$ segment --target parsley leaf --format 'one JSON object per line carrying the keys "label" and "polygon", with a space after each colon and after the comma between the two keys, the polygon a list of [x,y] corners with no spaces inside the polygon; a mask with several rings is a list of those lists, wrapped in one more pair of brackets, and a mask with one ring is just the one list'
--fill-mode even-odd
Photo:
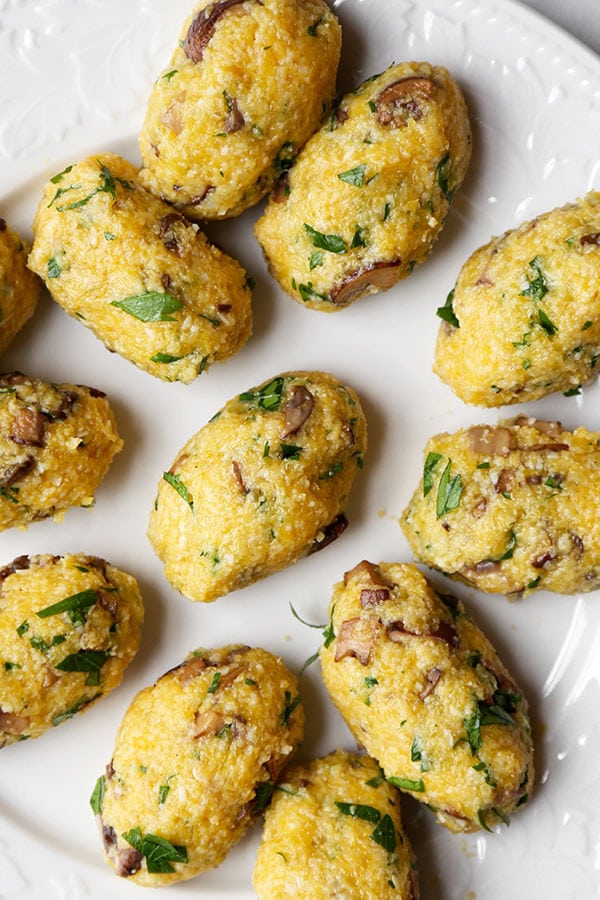
{"label": "parsley leaf", "polygon": [[418,793],[426,791],[423,779],[413,780],[395,776],[391,776],[387,778],[388,782],[402,790],[406,790]]}
{"label": "parsley leaf", "polygon": [[101,813],[105,792],[106,784],[104,776],[100,776],[97,780],[90,798],[90,805],[95,815],[99,815]]}
{"label": "parsley leaf", "polygon": [[344,172],[338,174],[338,179],[353,186],[362,187],[364,183],[364,179],[366,168],[366,164],[360,164],[353,168]]}
{"label": "parsley leaf", "polygon": [[98,597],[97,593],[93,588],[76,593],[37,612],[36,615],[41,618],[45,618],[65,612],[67,612],[73,624],[76,625],[85,623],[87,611],[97,602]]}
{"label": "parsley leaf", "polygon": [[527,279],[527,287],[521,292],[521,296],[530,296],[535,302],[540,302],[548,292],[549,288],[544,276],[542,268],[542,259],[538,254],[529,262],[529,266],[532,271],[532,277]]}
{"label": "parsley leaf", "polygon": [[138,295],[133,295],[119,301],[112,301],[111,304],[139,320],[144,322],[169,321],[176,321],[172,314],[183,308],[183,303],[171,294],[154,291],[147,291]]}
{"label": "parsley leaf", "polygon": [[439,481],[436,503],[436,518],[439,519],[446,513],[455,509],[459,506],[463,490],[463,484],[461,475],[457,474],[452,478],[450,478],[450,473],[452,462],[450,457]]}
{"label": "parsley leaf", "polygon": [[97,650],[80,650],[67,656],[59,663],[54,667],[58,670],[68,672],[78,672],[89,673],[85,683],[87,685],[99,685],[101,669],[109,658],[108,652]]}
{"label": "parsley leaf", "polygon": [[192,512],[194,512],[194,504],[192,496],[184,482],[178,476],[168,472],[163,472],[163,478],[169,485],[175,489],[180,496],[187,504]]}
{"label": "parsley leaf", "polygon": [[239,400],[243,402],[252,403],[256,403],[258,407],[270,411],[275,411],[279,409],[281,403],[284,381],[284,377],[277,377],[257,391],[253,391],[245,392],[239,395]]}
{"label": "parsley leaf", "polygon": [[397,845],[397,838],[393,822],[389,815],[385,814],[380,821],[372,833],[371,838],[388,852],[393,854]]}
{"label": "parsley leaf", "polygon": [[436,179],[437,183],[448,202],[451,203],[455,192],[449,188],[450,181],[452,177],[452,161],[449,153],[446,153],[444,157],[441,159],[436,168]]}
{"label": "parsley leaf", "polygon": [[314,247],[338,254],[342,254],[347,252],[347,245],[343,238],[335,234],[325,234],[316,230],[304,222],[304,228],[311,239]]}
{"label": "parsley leaf", "polygon": [[375,824],[379,822],[381,818],[381,813],[375,808],[369,805],[352,803],[339,801],[335,801],[335,805],[339,810],[341,814],[366,821]]}
{"label": "parsley leaf", "polygon": [[423,473],[423,496],[427,496],[433,487],[434,483],[434,470],[438,462],[442,459],[442,455],[434,452],[429,452],[425,461]]}
{"label": "parsley leaf", "polygon": [[436,311],[437,316],[455,328],[461,327],[459,321],[454,312],[453,303],[455,288],[453,288],[449,293],[443,306],[439,307]]}
{"label": "parsley leaf", "polygon": [[176,862],[187,863],[188,859],[186,846],[174,845],[164,838],[148,833],[143,837],[140,827],[138,827],[122,834],[126,841],[146,858],[147,869],[149,873],[171,873],[175,871],[171,863]]}

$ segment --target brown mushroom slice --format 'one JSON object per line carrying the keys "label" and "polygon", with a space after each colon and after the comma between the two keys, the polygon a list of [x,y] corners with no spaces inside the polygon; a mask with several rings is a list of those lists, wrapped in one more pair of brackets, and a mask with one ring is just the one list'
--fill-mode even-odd
{"label": "brown mushroom slice", "polygon": [[402,277],[402,261],[397,259],[392,261],[382,261],[376,262],[365,268],[358,269],[347,276],[338,285],[333,287],[330,293],[330,300],[337,306],[346,306],[359,297],[367,293],[374,293],[386,291],[395,285]]}
{"label": "brown mushroom slice", "polygon": [[427,100],[431,98],[436,86],[434,81],[430,78],[425,76],[409,76],[398,80],[387,86],[378,96],[375,101],[377,119],[380,125],[384,127],[390,126],[398,128],[405,126],[408,118],[418,121],[425,115],[424,107]]}
{"label": "brown mushroom slice", "polygon": [[423,633],[419,633],[406,628],[404,624],[401,620],[397,620],[386,625],[386,634],[389,639],[398,643],[403,643],[406,638],[430,638],[442,641],[442,642],[455,649],[459,643],[458,635],[455,629],[451,624],[441,620],[435,630]]}
{"label": "brown mushroom slice", "polygon": [[356,566],[344,573],[344,585],[347,585],[350,580],[356,577],[361,577],[366,576],[372,584],[389,588],[393,586],[381,573],[378,567],[374,564],[366,560],[362,560]]}
{"label": "brown mushroom slice", "polygon": [[199,63],[203,59],[203,54],[214,33],[217,22],[228,9],[236,5],[242,4],[246,0],[218,0],[220,1],[209,5],[200,11],[189,27],[183,46],[184,54],[195,63]]}
{"label": "brown mushroom slice", "polygon": [[13,735],[21,735],[30,727],[30,721],[29,717],[19,715],[15,713],[5,712],[0,707],[0,734],[2,732]]}
{"label": "brown mushroom slice", "polygon": [[437,667],[432,667],[425,675],[426,684],[425,685],[418,695],[421,700],[424,700],[432,694],[443,673],[443,671]]}
{"label": "brown mushroom slice", "polygon": [[7,467],[0,476],[0,487],[6,488],[15,484],[29,473],[35,465],[35,460],[33,456],[27,456],[23,461]]}
{"label": "brown mushroom slice", "polygon": [[376,619],[363,620],[359,616],[345,621],[341,624],[336,644],[335,661],[337,662],[348,656],[355,657],[363,666],[369,663],[372,649],[376,640],[377,632],[382,624]]}
{"label": "brown mushroom slice", "polygon": [[360,601],[362,609],[376,606],[388,600],[390,596],[390,592],[388,588],[369,588],[367,589],[362,589],[360,593]]}
{"label": "brown mushroom slice", "polygon": [[471,450],[477,454],[487,456],[493,456],[497,455],[507,457],[514,447],[514,442],[512,433],[508,428],[483,425],[470,427],[467,432],[469,436]]}
{"label": "brown mushroom slice", "polygon": [[25,570],[30,568],[31,560],[28,555],[23,555],[16,558],[9,564],[0,570],[0,586],[6,578],[20,570]]}
{"label": "brown mushroom slice", "polygon": [[349,524],[347,517],[344,513],[340,513],[327,525],[321,530],[320,534],[313,542],[309,551],[309,556],[323,549],[334,541],[345,531]]}
{"label": "brown mushroom slice", "polygon": [[194,723],[194,739],[198,739],[202,737],[212,736],[220,733],[225,725],[225,718],[223,714],[215,710],[198,711],[196,715]]}
{"label": "brown mushroom slice", "polygon": [[584,247],[587,246],[596,246],[600,245],[600,232],[594,232],[581,236],[580,241],[580,246]]}
{"label": "brown mushroom slice", "polygon": [[303,385],[294,385],[292,389],[291,394],[284,408],[284,427],[279,435],[284,439],[298,432],[310,416],[314,407],[314,397],[310,391]]}
{"label": "brown mushroom slice", "polygon": [[171,130],[176,136],[180,135],[183,129],[182,107],[185,100],[185,91],[177,96],[161,116],[161,123]]}
{"label": "brown mushroom slice", "polygon": [[23,408],[18,411],[11,422],[9,436],[14,443],[21,445],[42,447],[43,445],[46,423],[44,417],[39,411],[28,408]]}
{"label": "brown mushroom slice", "polygon": [[539,431],[548,435],[554,438],[558,438],[562,434],[563,430],[561,422],[557,420],[540,420],[534,417],[521,415],[505,422],[506,425],[527,426],[534,427]]}
{"label": "brown mushroom slice", "polygon": [[229,101],[229,113],[224,123],[224,130],[226,134],[231,134],[235,133],[243,128],[245,124],[245,119],[243,114],[240,109],[236,99],[234,98]]}

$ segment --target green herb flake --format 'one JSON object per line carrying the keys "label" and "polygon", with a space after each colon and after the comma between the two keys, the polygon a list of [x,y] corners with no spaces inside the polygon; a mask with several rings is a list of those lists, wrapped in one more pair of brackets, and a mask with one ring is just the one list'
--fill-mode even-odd
{"label": "green herb flake", "polygon": [[413,780],[395,776],[391,776],[386,780],[390,783],[400,789],[420,793],[425,791],[425,785],[423,779]]}
{"label": "green herb flake", "polygon": [[344,182],[357,187],[363,187],[366,168],[366,164],[359,164],[353,168],[338,174],[338,179]]}
{"label": "green herb flake", "polygon": [[171,788],[170,782],[177,777],[176,774],[172,774],[166,779],[165,783],[160,785],[158,791],[158,805],[163,806],[167,798]]}
{"label": "green herb flake", "polygon": [[457,474],[450,478],[452,460],[449,458],[446,466],[440,478],[436,501],[436,518],[439,519],[447,513],[455,509],[459,506],[463,490],[463,484],[461,475]]}
{"label": "green herb flake", "polygon": [[35,613],[38,617],[43,619],[66,612],[74,625],[84,624],[87,618],[87,613],[91,607],[95,605],[98,599],[97,591],[93,589],[89,589],[77,593],[53,604]]}
{"label": "green herb flake", "polygon": [[561,480],[551,475],[550,474],[544,482],[544,485],[554,490],[559,491],[563,490]]}
{"label": "green herb flake", "polygon": [[160,352],[151,357],[151,361],[160,364],[171,364],[180,360],[182,357],[169,354],[164,352]]}
{"label": "green herb flake", "polygon": [[28,631],[30,627],[28,622],[26,620],[18,626],[16,630],[19,637],[20,638]]}
{"label": "green herb flake", "polygon": [[283,443],[280,443],[280,448],[281,458],[285,460],[298,460],[300,456],[303,449],[301,446]]}
{"label": "green herb flake", "polygon": [[382,218],[381,222],[386,222],[390,215],[392,206],[390,202],[385,202],[384,207]]}
{"label": "green herb flake", "polygon": [[466,660],[466,663],[469,667],[474,668],[478,665],[481,660],[482,656],[481,651],[477,650],[470,654],[469,655]]}
{"label": "green herb flake", "polygon": [[85,684],[90,686],[100,684],[100,676],[102,668],[109,658],[108,652],[97,650],[80,650],[67,656],[59,663],[55,666],[58,670],[66,672],[78,672],[87,673]]}
{"label": "green herb flake", "polygon": [[327,470],[319,475],[319,480],[327,480],[333,478],[343,470],[343,462],[338,461],[333,463],[331,467]]}
{"label": "green herb flake", "polygon": [[432,490],[434,483],[434,471],[438,463],[442,459],[442,455],[434,452],[429,452],[425,461],[423,473],[423,496],[426,496]]}
{"label": "green herb flake", "polygon": [[59,278],[62,272],[62,267],[55,256],[48,259],[47,266],[47,277],[50,279],[54,279]]}
{"label": "green herb flake", "polygon": [[255,801],[253,805],[252,810],[255,815],[261,814],[268,806],[275,788],[275,784],[271,782],[260,782],[255,789]]}
{"label": "green herb flake", "polygon": [[350,249],[355,249],[359,247],[367,247],[367,239],[365,235],[364,231],[361,226],[357,225],[350,245]]}
{"label": "green herb flake", "polygon": [[311,271],[315,268],[319,267],[323,265],[323,251],[316,251],[311,253],[309,259],[309,268]]}
{"label": "green herb flake", "polygon": [[319,249],[323,249],[336,254],[342,254],[347,252],[347,245],[343,238],[335,234],[326,234],[318,231],[308,224],[304,223],[304,228],[311,240],[313,245]]}
{"label": "green herb flake", "polygon": [[529,267],[532,271],[532,276],[527,276],[527,287],[521,292],[521,296],[526,296],[530,297],[536,302],[541,302],[548,292],[549,288],[546,282],[542,268],[542,258],[538,255],[529,262]]}
{"label": "green herb flake", "polygon": [[169,472],[163,472],[163,479],[172,487],[173,487],[180,496],[187,504],[192,512],[194,512],[194,505],[192,496],[183,481],[176,475]]}
{"label": "green herb flake", "polygon": [[342,815],[344,815],[355,818],[375,824],[381,820],[381,813],[375,808],[371,806],[363,804],[358,804],[339,801],[335,801],[336,806]]}
{"label": "green herb flake", "polygon": [[394,826],[393,821],[389,815],[385,814],[372,832],[371,837],[374,841],[385,849],[389,853],[394,853],[397,846],[397,838]]}
{"label": "green herb flake", "polygon": [[89,803],[95,815],[101,814],[105,792],[106,784],[104,776],[100,776],[96,781]]}
{"label": "green herb flake", "polygon": [[335,604],[333,604],[331,611],[329,623],[323,631],[322,634],[324,641],[323,647],[327,649],[335,639],[335,633],[333,623],[333,617],[335,609]]}
{"label": "green herb flake", "polygon": [[105,240],[109,241],[110,242],[115,240],[116,239],[116,235],[110,232],[106,231],[105,230],[104,235]]}
{"label": "green herb flake", "polygon": [[457,318],[453,308],[453,303],[455,291],[454,287],[449,293],[443,306],[439,307],[436,311],[436,315],[444,321],[451,325],[452,327],[459,328],[460,324],[458,318]]}
{"label": "green herb flake", "polygon": [[54,176],[50,178],[50,182],[54,184],[58,184],[66,174],[68,174],[73,170],[73,165],[69,165],[62,171]]}
{"label": "green herb flake", "polygon": [[490,465],[489,461],[485,461],[480,463],[475,467],[478,469],[489,469]]}
{"label": "green herb flake", "polygon": [[97,694],[92,697],[83,696],[70,708],[63,712],[56,715],[52,720],[52,725],[55,727],[72,718],[82,709],[98,698],[102,694]]}
{"label": "green herb flake", "polygon": [[[317,292],[310,280],[307,284],[299,284],[297,288],[303,301],[308,302],[319,300],[328,302],[329,298],[327,295]],[[296,290],[296,286],[294,282],[293,285]]]}
{"label": "green herb flake", "polygon": [[582,391],[581,390],[581,386],[578,386],[571,388],[564,392],[563,391],[563,396],[568,397],[581,395]]}
{"label": "green herb flake", "polygon": [[558,327],[553,323],[543,309],[538,309],[538,320],[540,325],[544,330],[550,338],[558,332]]}
{"label": "green herb flake", "polygon": [[532,590],[538,586],[541,580],[541,576],[538,575],[538,576],[533,579],[529,582],[527,583],[526,587],[528,590]]}
{"label": "green herb flake", "polygon": [[582,331],[588,330],[593,324],[593,321],[591,320],[587,320],[582,327]]}
{"label": "green herb flake", "polygon": [[366,785],[372,787],[376,788],[380,786],[385,780],[383,775],[377,775],[370,779],[365,782]]}
{"label": "green herb flake", "polygon": [[207,690],[207,694],[212,694],[216,692],[218,688],[222,675],[219,671],[214,674],[210,685]]}
{"label": "green herb flake", "polygon": [[21,669],[23,667],[18,663],[16,663],[8,661],[4,662],[4,667],[5,671],[12,671],[17,669]]}
{"label": "green herb flake", "polygon": [[186,846],[174,845],[165,839],[149,833],[143,836],[140,828],[138,827],[126,832],[121,836],[133,847],[146,858],[146,864],[148,873],[160,874],[171,873],[175,871],[171,863],[187,863],[188,859]]}
{"label": "green herb flake", "polygon": [[449,153],[447,153],[439,162],[436,168],[436,181],[448,203],[451,203],[455,192],[449,187],[452,176],[452,161]]}
{"label": "green herb flake", "polygon": [[171,294],[154,291],[147,291],[141,294],[129,296],[119,301],[112,301],[111,305],[117,307],[131,316],[143,322],[165,322],[176,321],[172,314],[182,309],[183,303]]}
{"label": "green herb flake", "polygon": [[277,411],[281,404],[284,381],[284,377],[278,377],[259,390],[246,392],[239,395],[239,400],[242,402],[255,404],[260,408],[269,411]]}
{"label": "green herb flake", "polygon": [[281,724],[285,726],[289,725],[289,719],[294,711],[301,702],[301,698],[298,694],[294,699],[289,691],[285,691],[285,702],[284,709],[281,715]]}

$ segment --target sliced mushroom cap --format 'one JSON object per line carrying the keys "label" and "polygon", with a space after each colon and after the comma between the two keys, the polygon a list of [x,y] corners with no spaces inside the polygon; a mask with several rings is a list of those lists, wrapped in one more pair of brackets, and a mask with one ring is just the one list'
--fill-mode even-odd
{"label": "sliced mushroom cap", "polygon": [[312,393],[304,385],[293,385],[290,396],[284,408],[284,427],[279,435],[284,439],[293,434],[296,434],[309,418],[313,410],[315,401]]}
{"label": "sliced mushroom cap", "polygon": [[327,525],[322,529],[320,533],[313,542],[309,551],[309,556],[323,549],[334,541],[345,531],[349,524],[347,517],[344,513],[340,513]]}
{"label": "sliced mushroom cap", "polygon": [[0,734],[2,732],[13,735],[21,735],[30,727],[30,718],[25,716],[21,716],[15,713],[5,712],[0,707]]}
{"label": "sliced mushroom cap", "polygon": [[31,471],[35,464],[35,460],[33,456],[28,456],[22,461],[9,466],[0,473],[0,487],[9,487],[15,484],[27,475]]}
{"label": "sliced mushroom cap", "polygon": [[398,80],[384,88],[375,100],[376,114],[379,124],[384,127],[390,126],[400,128],[405,126],[409,117],[417,121],[424,117],[426,101],[430,99],[437,85],[431,78],[424,76],[409,76]]}
{"label": "sliced mushroom cap", "polygon": [[386,625],[386,634],[388,638],[394,642],[400,643],[404,643],[406,639],[413,638],[432,638],[441,641],[449,646],[454,648],[458,646],[459,642],[458,634],[451,624],[441,620],[438,625],[434,630],[427,632],[416,632],[407,628],[401,620],[397,620]]}
{"label": "sliced mushroom cap", "polygon": [[359,269],[345,277],[338,285],[333,287],[330,293],[330,300],[337,306],[345,306],[364,294],[386,291],[395,285],[402,277],[402,261],[398,259],[393,261],[383,261],[377,262],[365,268]]}
{"label": "sliced mushroom cap", "polygon": [[245,124],[245,118],[239,107],[237,100],[234,98],[230,100],[229,113],[224,123],[224,130],[226,134],[231,134],[235,133],[243,128]]}
{"label": "sliced mushroom cap", "polygon": [[432,667],[425,675],[426,684],[418,695],[421,700],[424,700],[432,694],[443,673],[443,671],[437,667]]}
{"label": "sliced mushroom cap", "polygon": [[23,555],[16,558],[6,566],[0,569],[0,586],[6,578],[20,570],[25,570],[30,568],[31,560],[28,555]]}
{"label": "sliced mushroom cap", "polygon": [[505,422],[506,425],[526,426],[533,427],[542,432],[554,438],[558,438],[562,434],[563,430],[561,422],[557,420],[540,420],[534,417],[530,417],[522,415]]}
{"label": "sliced mushroom cap", "polygon": [[514,438],[512,432],[507,427],[499,427],[488,425],[472,426],[467,431],[469,438],[471,450],[477,454],[487,456],[493,456],[497,455],[507,457],[514,447]]}
{"label": "sliced mushroom cap", "polygon": [[17,411],[11,423],[9,435],[10,439],[15,443],[21,445],[43,447],[46,422],[44,416],[37,410],[31,409],[26,407]]}
{"label": "sliced mushroom cap", "polygon": [[199,12],[191,24],[184,40],[183,48],[185,55],[195,63],[202,61],[204,51],[214,33],[217,22],[230,7],[243,3],[246,0],[218,0],[220,1],[209,5]]}
{"label": "sliced mushroom cap", "polygon": [[198,739],[202,737],[216,735],[222,730],[225,724],[225,718],[223,714],[216,710],[209,709],[204,711],[198,711],[195,718],[194,725],[194,731],[193,735],[194,739]]}
{"label": "sliced mushroom cap", "polygon": [[335,660],[337,662],[348,656],[355,657],[363,666],[368,664],[378,631],[381,627],[381,623],[375,619],[362,619],[358,616],[342,622],[337,638]]}

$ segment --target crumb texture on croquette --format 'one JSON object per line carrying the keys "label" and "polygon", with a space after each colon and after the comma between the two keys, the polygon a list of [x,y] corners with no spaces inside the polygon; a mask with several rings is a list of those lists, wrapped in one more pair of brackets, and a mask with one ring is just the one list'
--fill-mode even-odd
{"label": "crumb texture on croquette", "polygon": [[555,391],[573,391],[596,375],[600,351],[600,192],[590,192],[584,198],[547,212],[491,240],[472,254],[460,270],[455,286],[440,312],[445,321],[440,326],[435,353],[434,371],[464,402],[489,407],[535,400]]}
{"label": "crumb texture on croquette", "polygon": [[281,769],[298,747],[303,735],[304,715],[296,680],[281,660],[263,649],[231,644],[219,649],[198,649],[183,662],[136,695],[125,714],[117,734],[112,759],[94,789],[91,802],[97,816],[106,859],[118,875],[144,886],[158,886],[186,880],[219,865],[270,801]]}
{"label": "crumb texture on croquette", "polygon": [[52,384],[17,373],[0,375],[0,530],[15,526],[24,527],[37,520],[51,517],[60,522],[68,508],[75,506],[91,507],[94,503],[94,495],[123,443],[118,434],[114,415],[104,393],[96,389],[74,384]]}
{"label": "crumb texture on croquette", "polygon": [[121,681],[125,670],[139,649],[144,609],[136,579],[100,558],[82,554],[70,554],[65,556],[39,555],[18,557],[0,569],[0,747],[38,736],[68,720],[114,689]]}
{"label": "crumb texture on croquette", "polygon": [[359,744],[378,762],[389,782],[428,806],[442,825],[455,832],[471,832],[503,822],[530,797],[534,777],[532,740],[527,701],[492,646],[458,599],[436,591],[415,566],[404,564],[373,564],[363,559],[335,586],[330,605],[330,624],[320,654],[323,679],[329,695]]}
{"label": "crumb texture on croquette", "polygon": [[41,276],[55,301],[90,330],[107,346],[160,380],[189,383],[214,363],[234,355],[249,337],[252,326],[250,281],[239,263],[208,242],[204,234],[182,214],[141,187],[136,167],[115,154],[106,153],[85,159],[51,178],[45,187],[33,224],[34,241],[28,265]]}
{"label": "crumb texture on croquette", "polygon": [[333,897],[351,897],[355,900],[418,900],[418,885],[414,855],[402,824],[399,793],[384,778],[377,763],[365,755],[338,750],[324,757],[287,767],[265,815],[265,825],[253,875],[253,885],[260,900],[328,900]]}
{"label": "crumb texture on croquette", "polygon": [[141,178],[147,189],[177,206],[193,218],[208,219],[233,216],[259,201],[271,188],[276,178],[291,165],[299,149],[316,130],[332,105],[341,46],[341,30],[338,20],[324,0],[253,0],[212,3],[202,0],[184,24],[179,43],[162,75],[157,79],[148,102],[139,142],[143,163]]}
{"label": "crumb texture on croquette", "polygon": [[339,310],[363,295],[389,289],[428,257],[445,221],[454,194],[465,178],[471,151],[470,125],[462,92],[447,70],[422,61],[393,65],[342,98],[332,116],[311,139],[277,187],[255,229],[272,274],[285,292],[306,306],[328,312]]}
{"label": "crumb texture on croquette", "polygon": [[487,592],[519,595],[539,588],[566,594],[595,590],[600,584],[600,497],[597,485],[600,462],[600,434],[580,427],[571,432],[556,422],[522,416],[493,425],[479,425],[431,437],[424,450],[422,477],[399,522],[416,557],[426,564]]}
{"label": "crumb texture on croquette", "polygon": [[185,596],[196,601],[210,601],[296,562],[299,558],[324,547],[342,533],[348,523],[343,509],[356,475],[363,464],[367,441],[365,417],[356,393],[329,374],[320,372],[286,372],[234,397],[181,450],[159,483],[155,504],[150,514],[148,536],[163,564],[168,581]]}
{"label": "crumb texture on croquette", "polygon": [[27,257],[30,247],[14,230],[10,228],[4,219],[0,218],[0,353],[4,352],[17,334],[34,313],[39,298],[41,283],[34,273],[27,268]]}

